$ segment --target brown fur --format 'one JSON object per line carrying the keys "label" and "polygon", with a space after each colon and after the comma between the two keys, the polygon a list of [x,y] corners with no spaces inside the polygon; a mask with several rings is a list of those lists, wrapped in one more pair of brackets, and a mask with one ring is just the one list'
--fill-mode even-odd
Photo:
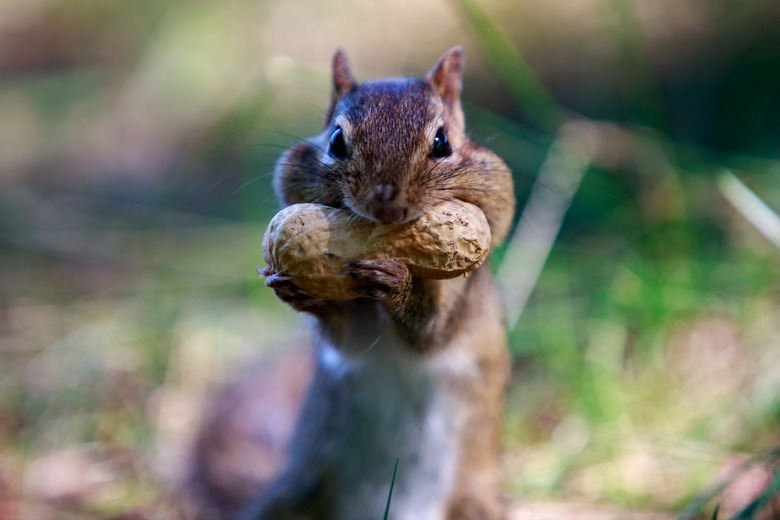
{"label": "brown fur", "polygon": [[[339,49],[333,62],[333,94],[323,133],[294,146],[279,159],[275,174],[275,188],[282,204],[313,202],[350,210],[361,218],[383,222],[406,221],[418,217],[442,200],[461,200],[480,206],[490,223],[494,247],[504,241],[512,221],[515,203],[511,173],[500,157],[468,140],[460,100],[464,60],[460,47],[447,52],[423,79],[394,79],[360,84],[352,77],[345,53]],[[426,381],[453,407],[452,429],[446,433],[457,453],[454,482],[440,509],[448,520],[503,519],[498,480],[500,422],[509,367],[501,310],[488,267],[482,267],[467,277],[450,280],[413,279],[405,265],[395,260],[364,260],[345,265],[343,270],[358,281],[363,299],[341,302],[317,300],[298,290],[291,278],[272,276],[267,281],[281,300],[314,317],[321,345],[331,345],[348,358],[359,359],[372,348],[395,352],[423,370]],[[286,469],[241,518],[310,518],[318,520],[334,518],[339,496],[352,491],[338,488],[339,479],[332,473],[350,465],[333,459],[332,442],[338,443],[337,418],[341,409],[362,410],[361,396],[345,390],[323,362],[318,366],[299,420]],[[328,154],[329,142],[337,128],[341,128],[348,152],[345,158]],[[441,128],[450,142],[451,153],[443,157],[433,154],[433,138]],[[389,463],[380,443],[355,456],[375,457],[379,466]],[[392,431],[380,431],[390,444],[396,441]],[[366,425],[359,438],[370,438],[371,424]],[[400,488],[392,498],[402,503],[404,490]],[[404,477],[412,481],[423,477],[409,474]]]}

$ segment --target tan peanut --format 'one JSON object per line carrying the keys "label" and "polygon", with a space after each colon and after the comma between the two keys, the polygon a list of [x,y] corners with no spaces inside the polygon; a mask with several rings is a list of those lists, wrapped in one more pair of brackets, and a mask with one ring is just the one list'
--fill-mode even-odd
{"label": "tan peanut", "polygon": [[354,290],[356,285],[352,278],[342,273],[343,264],[351,261],[384,258],[394,258],[404,263],[414,277],[434,279],[449,279],[468,273],[481,265],[487,256],[491,241],[491,232],[485,216],[477,206],[458,201],[449,201],[437,206],[416,220],[404,223],[382,224],[359,218],[347,210],[340,210],[316,204],[295,204],[280,211],[271,221],[264,236],[262,245],[264,259],[273,273],[291,277],[294,284],[313,297],[329,300],[346,300],[360,297]]}

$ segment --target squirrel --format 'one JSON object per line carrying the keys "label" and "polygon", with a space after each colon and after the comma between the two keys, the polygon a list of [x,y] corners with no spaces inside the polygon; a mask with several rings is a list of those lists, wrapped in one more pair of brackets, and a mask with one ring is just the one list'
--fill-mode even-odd
{"label": "squirrel", "polygon": [[[497,520],[505,517],[499,482],[500,428],[510,363],[498,294],[488,266],[482,266],[467,276],[446,280],[417,279],[402,262],[392,259],[363,259],[345,264],[342,270],[357,282],[360,298],[348,301],[325,301],[312,297],[296,287],[295,280],[265,269],[265,282],[282,301],[311,318],[317,336],[307,393],[301,396],[297,424],[286,443],[285,459],[274,478],[256,479],[257,493],[239,516],[242,520],[362,520],[383,516],[393,480],[388,518],[423,520]],[[345,51],[338,49],[332,63],[333,90],[323,133],[290,147],[280,158],[274,170],[274,187],[282,206],[298,203],[317,203],[350,211],[358,217],[381,223],[410,222],[444,200],[460,200],[476,205],[484,212],[490,226],[492,247],[504,241],[513,222],[515,203],[512,173],[498,156],[468,139],[461,100],[465,53],[455,46],[423,78],[393,78],[359,83],[353,78]],[[215,479],[195,474],[191,479],[203,490],[233,499],[229,506],[214,506],[213,515],[228,517],[248,492],[234,490],[236,479],[223,478],[223,489],[215,489]],[[202,472],[215,467],[204,460],[194,466]],[[218,431],[218,419],[200,440]]]}

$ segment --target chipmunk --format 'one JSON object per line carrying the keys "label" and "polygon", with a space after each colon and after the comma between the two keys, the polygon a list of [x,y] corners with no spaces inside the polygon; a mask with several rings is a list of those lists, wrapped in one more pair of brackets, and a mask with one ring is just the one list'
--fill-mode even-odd
{"label": "chipmunk", "polygon": [[[388,518],[400,520],[504,519],[499,480],[499,431],[510,364],[499,298],[487,265],[464,277],[447,280],[414,279],[405,264],[391,258],[349,262],[342,269],[358,283],[360,298],[349,301],[325,301],[314,298],[297,288],[294,279],[265,270],[266,283],[282,301],[310,317],[317,336],[311,379],[279,474],[267,482],[239,517],[243,520],[312,519],[359,520],[383,517],[397,460]],[[359,83],[353,78],[345,51],[337,50],[333,62],[333,91],[322,134],[293,145],[279,160],[274,173],[274,186],[282,206],[310,202],[348,210],[361,218],[381,223],[411,222],[444,200],[460,200],[479,206],[490,224],[493,247],[505,240],[513,220],[515,204],[511,171],[498,156],[468,140],[460,99],[464,66],[463,50],[455,46],[422,78],[397,78]]]}

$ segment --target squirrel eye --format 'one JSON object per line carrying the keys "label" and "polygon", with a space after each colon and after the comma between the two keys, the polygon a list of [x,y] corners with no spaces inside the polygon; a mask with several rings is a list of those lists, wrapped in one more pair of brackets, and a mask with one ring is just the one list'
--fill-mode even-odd
{"label": "squirrel eye", "polygon": [[434,138],[432,154],[434,157],[439,158],[449,156],[452,152],[448,139],[442,128],[439,128]]}
{"label": "squirrel eye", "polygon": [[338,127],[331,136],[329,143],[329,148],[328,153],[332,156],[339,159],[344,159],[348,155],[346,144],[344,138],[342,129]]}

